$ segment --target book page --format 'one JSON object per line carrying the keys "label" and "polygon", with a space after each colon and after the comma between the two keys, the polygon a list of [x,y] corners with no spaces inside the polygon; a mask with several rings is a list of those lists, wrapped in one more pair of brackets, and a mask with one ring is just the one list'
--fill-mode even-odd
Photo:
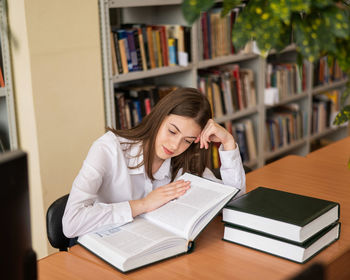
{"label": "book page", "polygon": [[149,213],[143,215],[146,219],[150,220],[156,224],[165,228],[177,234],[182,236],[188,240],[189,239],[194,226],[201,218],[213,209],[216,209],[220,202],[223,203],[222,208],[224,205],[227,197],[231,197],[240,190],[233,187],[224,185],[186,173],[178,179],[182,179],[191,181],[191,187],[184,195]]}
{"label": "book page", "polygon": [[185,240],[164,229],[160,228],[140,217],[134,219],[134,221],[128,224],[119,227],[113,226],[105,227],[101,230],[90,233],[79,238],[78,242],[97,253],[99,252],[103,255],[108,255],[108,251],[113,254],[113,258],[120,257],[121,262],[133,256],[143,254],[156,245],[162,243],[167,244],[164,242],[171,240],[172,244],[178,241],[184,242]]}

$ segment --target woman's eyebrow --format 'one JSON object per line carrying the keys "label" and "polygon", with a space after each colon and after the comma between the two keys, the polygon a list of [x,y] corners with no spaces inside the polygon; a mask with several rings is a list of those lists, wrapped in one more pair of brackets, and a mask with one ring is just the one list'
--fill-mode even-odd
{"label": "woman's eyebrow", "polygon": [[[180,130],[175,124],[171,123],[170,124],[175,127],[176,130],[180,133],[182,132]],[[185,136],[185,138],[192,138],[196,139],[198,137],[194,136]]]}

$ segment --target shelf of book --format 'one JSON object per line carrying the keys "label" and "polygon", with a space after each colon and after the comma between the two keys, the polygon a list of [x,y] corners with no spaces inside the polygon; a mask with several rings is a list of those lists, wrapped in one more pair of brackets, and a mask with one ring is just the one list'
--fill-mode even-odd
{"label": "shelf of book", "polygon": [[317,86],[312,89],[312,95],[315,95],[320,93],[326,91],[334,89],[345,86],[348,81],[348,78],[342,80],[328,83],[329,84],[321,85]]}
{"label": "shelf of book", "polygon": [[[245,52],[234,53],[234,48],[230,48],[228,43],[232,40],[227,40],[216,34],[214,22],[218,15],[219,8],[208,11],[206,24],[214,26],[204,29],[204,21],[198,20],[183,39],[190,43],[185,50],[189,55],[188,66],[179,66],[179,56],[175,65],[149,69],[150,55],[142,60],[147,62],[147,67],[137,68],[150,70],[136,71],[131,70],[125,74],[112,74],[127,72],[115,67],[112,62],[111,32],[116,32],[119,28],[132,29],[148,26],[174,26],[186,28],[186,23],[183,17],[181,9],[182,0],[100,0],[100,4],[103,56],[106,118],[106,126],[115,127],[117,113],[115,103],[115,89],[150,84],[156,86],[193,87],[198,88],[207,95],[213,109],[215,121],[226,126],[230,123],[240,123],[243,118],[251,119],[253,123],[254,135],[256,146],[256,161],[245,163],[255,168],[262,167],[266,161],[287,153],[291,151],[304,155],[310,150],[310,141],[316,137],[308,133],[312,119],[314,95],[333,89],[340,89],[346,85],[348,79],[344,79],[318,86],[312,87],[313,82],[319,65],[306,62],[302,68],[296,66],[297,56],[295,44],[291,44],[278,54],[275,50],[270,51],[267,58],[263,58],[246,47]],[[303,129],[304,138],[293,142],[289,145],[272,152],[264,152],[264,140],[268,113],[282,105],[292,105],[296,107],[300,107],[300,111],[305,114]],[[277,70],[281,72],[284,80],[291,77],[295,79],[301,69],[301,81],[297,80],[280,87],[282,89],[279,95],[280,102],[270,106],[264,104],[265,87],[269,87],[267,82],[268,64],[280,66]],[[325,68],[323,80],[336,79],[332,74],[340,72],[327,72],[329,68]],[[211,35],[204,32],[212,32],[220,39],[214,43],[209,39]],[[160,47],[163,53],[163,47],[169,52],[169,41]],[[339,129],[329,129],[328,134],[338,134]],[[229,28],[223,26],[225,32],[220,35],[231,34]],[[233,23],[232,18],[226,18],[231,29]],[[174,55],[179,55],[177,47]],[[246,94],[245,89],[248,93],[254,91],[254,94]],[[133,23],[137,23],[141,27],[136,27]],[[139,32],[138,36],[145,36]],[[117,17],[113,21],[112,16]],[[143,41],[146,47],[147,42]]]}
{"label": "shelf of book", "polygon": [[198,62],[198,69],[202,69],[206,68],[220,65],[225,64],[231,63],[240,62],[244,60],[248,60],[251,59],[256,58],[259,56],[257,54],[253,53],[244,53],[240,54],[230,55],[219,57],[215,57],[217,58],[204,60]]}
{"label": "shelf of book", "polygon": [[346,125],[342,125],[342,126],[326,128],[326,129],[320,132],[314,134],[310,136],[310,141],[313,141],[329,135],[335,132],[339,131],[344,130],[346,131],[348,127]]}
{"label": "shelf of book", "polygon": [[266,152],[266,150],[264,154],[264,161],[272,159],[280,155],[288,152],[296,148],[305,144],[306,144],[307,140],[306,138],[302,138],[304,139],[297,140],[293,142],[287,146],[280,148],[270,152]]}
{"label": "shelf of book", "polygon": [[178,5],[182,3],[182,0],[135,0],[129,1],[131,0],[110,0],[110,2],[109,6],[112,8],[119,8],[134,7],[151,6]]}
{"label": "shelf of book", "polygon": [[251,107],[253,108],[249,108],[238,111],[234,113],[223,116],[219,118],[214,118],[214,120],[218,123],[223,123],[230,120],[234,120],[251,115],[252,114],[257,113],[258,110],[257,107]]}
{"label": "shelf of book", "polygon": [[299,94],[295,94],[286,98],[285,98],[279,102],[275,104],[271,105],[266,105],[267,110],[268,109],[273,108],[278,106],[287,104],[288,103],[300,100],[309,96],[308,92],[306,91],[303,92]]}
{"label": "shelf of book", "polygon": [[157,77],[164,75],[173,74],[191,70],[193,68],[192,64],[187,65],[186,67],[182,66],[176,66],[162,67],[148,70],[144,71],[137,71],[119,75],[113,76],[113,82],[116,83],[120,83],[125,82],[142,79],[148,78]]}

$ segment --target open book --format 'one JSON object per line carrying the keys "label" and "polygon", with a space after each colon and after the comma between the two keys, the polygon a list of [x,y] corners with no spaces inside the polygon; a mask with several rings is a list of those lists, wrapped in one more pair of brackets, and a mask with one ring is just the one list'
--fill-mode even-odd
{"label": "open book", "polygon": [[239,192],[239,189],[221,184],[186,173],[179,178],[180,179],[191,181],[191,188],[182,196],[153,211],[135,218],[133,222],[119,227],[111,225],[85,235],[79,237],[78,242],[83,246],[102,259],[123,272],[124,272],[183,253],[190,251],[192,248],[194,239],[225,205],[230,200]]}

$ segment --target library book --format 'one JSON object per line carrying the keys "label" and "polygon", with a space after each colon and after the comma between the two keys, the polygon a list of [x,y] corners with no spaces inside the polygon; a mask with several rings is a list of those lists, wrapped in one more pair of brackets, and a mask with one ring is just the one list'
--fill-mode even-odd
{"label": "library book", "polygon": [[233,225],[276,237],[285,239],[293,242],[302,243],[338,220],[340,213],[340,205],[335,202],[273,189],[263,187],[259,187],[251,191],[227,204],[223,210],[223,222]]}
{"label": "library book", "polygon": [[151,212],[138,216],[132,222],[122,226],[110,225],[82,236],[78,238],[78,243],[114,267],[122,272],[126,272],[181,254],[192,251],[194,244],[194,240],[205,227],[216,215],[239,191],[239,189],[208,180],[185,172],[179,179],[187,180],[191,182],[191,187],[184,195],[174,200]]}
{"label": "library book", "polygon": [[285,240],[281,238],[277,238],[267,234],[265,234],[248,229],[228,224],[225,225],[223,240],[238,244],[280,257],[299,263],[305,263],[332,243],[339,239],[340,231],[340,222],[335,222],[314,235],[303,243],[299,243]]}

